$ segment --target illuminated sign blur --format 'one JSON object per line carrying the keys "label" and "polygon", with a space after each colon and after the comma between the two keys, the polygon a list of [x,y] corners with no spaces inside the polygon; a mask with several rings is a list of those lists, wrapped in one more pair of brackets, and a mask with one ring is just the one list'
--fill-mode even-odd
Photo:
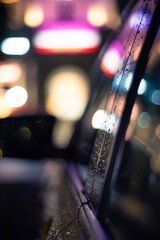
{"label": "illuminated sign blur", "polygon": [[77,24],[72,24],[62,23],[64,24],[57,23],[59,24],[55,24],[50,27],[40,29],[35,35],[33,40],[33,44],[35,48],[36,51],[42,53],[42,54],[71,53],[90,53],[95,51],[99,48],[101,41],[101,37],[97,29],[89,27],[85,25]]}

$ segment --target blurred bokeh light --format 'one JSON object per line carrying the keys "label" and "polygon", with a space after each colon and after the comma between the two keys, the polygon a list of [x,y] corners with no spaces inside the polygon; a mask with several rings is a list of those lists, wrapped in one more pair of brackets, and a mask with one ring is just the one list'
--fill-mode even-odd
{"label": "blurred bokeh light", "polygon": [[94,113],[94,114],[92,118],[92,127],[95,129],[101,129],[102,125],[102,122],[104,118],[104,115],[107,114],[104,110],[100,109],[98,110]]}
{"label": "blurred bokeh light", "polygon": [[39,26],[43,23],[44,17],[43,9],[42,8],[40,4],[36,3],[34,3],[30,4],[32,3],[28,4],[28,5],[25,10],[24,17],[24,23],[29,27],[34,28]]}
{"label": "blurred bokeh light", "polygon": [[22,74],[22,69],[20,65],[21,64],[16,63],[12,62],[14,63],[10,62],[11,63],[7,62],[9,63],[1,63],[0,66],[0,84],[11,84],[17,82],[20,78]]}
{"label": "blurred bokeh light", "polygon": [[147,81],[144,79],[142,79],[139,86],[138,91],[138,95],[141,95],[145,93],[147,89]]}
{"label": "blurred bokeh light", "polygon": [[1,0],[1,3],[10,4],[11,4],[21,1],[19,0]]}
{"label": "blurred bokeh light", "polygon": [[53,72],[48,76],[46,90],[46,108],[47,112],[55,116],[60,119],[74,121],[79,119],[82,115],[85,109],[88,99],[89,95],[88,78],[86,74],[80,69],[76,67],[72,66],[63,66],[65,67],[60,67],[60,68]]}
{"label": "blurred bokeh light", "polygon": [[92,25],[98,27],[100,27],[107,24],[108,16],[106,10],[103,5],[101,6],[100,4],[100,7],[98,3],[97,5],[93,5],[92,7],[92,4],[88,10],[87,17],[88,22]]}
{"label": "blurred bokeh light", "polygon": [[138,123],[139,127],[144,128],[148,128],[150,126],[151,122],[151,115],[147,112],[142,112],[138,118]]}
{"label": "blurred bokeh light", "polygon": [[117,71],[120,67],[122,63],[123,49],[122,44],[118,41],[116,41],[112,43],[109,48],[105,53],[102,59],[101,63],[101,67],[104,73],[109,77],[113,77],[116,73]]}
{"label": "blurred bokeh light", "polygon": [[6,90],[2,89],[0,89],[0,118],[5,118],[10,116],[12,112],[12,108],[7,105],[5,100],[5,96]]}
{"label": "blurred bokeh light", "polygon": [[160,90],[159,89],[155,89],[157,90],[154,90],[151,96],[151,102],[156,105],[160,105]]}
{"label": "blurred bokeh light", "polygon": [[146,28],[150,22],[150,17],[149,13],[146,12],[145,14],[141,11],[137,11],[139,12],[134,12],[131,16],[129,20],[129,25],[132,29],[133,28],[137,29],[139,21],[140,22],[141,22],[140,30],[142,30]]}
{"label": "blurred bokeh light", "polygon": [[5,99],[7,106],[13,108],[17,108],[23,106],[27,101],[28,95],[27,90],[20,86],[15,86],[13,87],[8,90],[7,91],[5,95]]}
{"label": "blurred bokeh light", "polygon": [[26,54],[29,50],[30,48],[30,44],[29,39],[28,39],[24,37],[9,37],[11,38],[7,38],[3,40],[1,46],[1,50],[4,54],[11,55],[22,55]]}

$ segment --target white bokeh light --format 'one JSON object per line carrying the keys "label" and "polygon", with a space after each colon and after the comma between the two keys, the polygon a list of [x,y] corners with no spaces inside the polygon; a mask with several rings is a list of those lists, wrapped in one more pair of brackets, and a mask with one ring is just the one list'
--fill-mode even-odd
{"label": "white bokeh light", "polygon": [[18,86],[16,86],[11,88],[6,92],[5,97],[5,101],[7,105],[8,106],[12,108],[17,108],[22,106],[26,103],[28,98],[28,94],[25,88]]}
{"label": "white bokeh light", "polygon": [[138,91],[138,95],[140,95],[144,94],[147,88],[147,83],[145,79],[142,79],[139,86]]}
{"label": "white bokeh light", "polygon": [[117,115],[113,113],[109,114],[104,110],[97,110],[94,114],[92,118],[92,127],[95,129],[99,129],[105,131],[109,133],[113,133],[114,134],[116,132],[118,124],[118,117]]}
{"label": "white bokeh light", "polygon": [[103,110],[97,110],[94,114],[92,118],[92,127],[95,129],[101,129],[103,120],[104,118],[104,114],[108,114]]}
{"label": "white bokeh light", "polygon": [[29,51],[30,47],[30,43],[28,39],[24,37],[9,37],[11,38],[7,38],[3,40],[1,46],[1,50],[4,54],[9,55],[23,55],[27,53]]}

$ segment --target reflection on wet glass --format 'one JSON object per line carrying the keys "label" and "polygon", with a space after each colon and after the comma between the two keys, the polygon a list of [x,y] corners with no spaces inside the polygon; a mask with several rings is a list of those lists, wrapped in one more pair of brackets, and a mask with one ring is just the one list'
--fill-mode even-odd
{"label": "reflection on wet glass", "polygon": [[106,109],[108,113],[115,111],[114,112],[115,114],[119,116],[121,116],[121,114],[122,114],[125,102],[125,98],[122,94],[122,96],[119,96],[118,102],[117,105],[113,105],[115,104],[116,93],[111,94],[108,98],[108,100],[106,104]]}
{"label": "reflection on wet glass", "polygon": [[101,63],[101,67],[105,74],[109,77],[113,77],[117,71],[120,67],[122,63],[122,57],[124,52],[123,47],[120,41],[116,41],[111,44],[111,45],[104,55],[102,60]]}
{"label": "reflection on wet glass", "polygon": [[138,12],[133,13],[129,19],[129,26],[132,28],[138,29],[136,28],[138,27],[140,20],[141,22],[140,30],[142,30],[148,26],[146,25],[149,25],[151,19],[150,14],[146,12],[144,15],[144,12],[140,11],[136,11]]}
{"label": "reflection on wet glass", "polygon": [[122,82],[121,83],[122,75],[123,74],[119,74],[115,75],[112,86],[114,89],[117,89],[127,92],[130,88],[133,78],[133,74],[134,73],[130,72],[124,77],[124,81]]}
{"label": "reflection on wet glass", "polygon": [[[138,58],[141,52],[144,41],[156,3],[152,1],[139,1],[135,9],[133,9],[129,18],[125,23],[120,32],[114,40],[113,45],[111,44],[105,52],[101,62],[101,67],[106,76],[115,76],[113,82],[114,83],[110,82],[110,90],[107,94],[107,97],[105,109],[107,113],[107,118],[102,120],[102,126],[98,132],[94,145],[90,161],[89,172],[86,181],[85,190],[87,195],[89,199],[93,205],[96,211],[98,211],[100,201],[105,179],[107,175],[110,165],[111,157],[113,152],[114,144],[116,139],[120,124],[121,119],[126,103],[126,99],[129,91],[133,83],[134,76],[134,72]],[[149,126],[151,119],[148,114],[144,120],[142,115],[139,120],[143,126]],[[117,58],[114,59],[120,59],[112,62],[112,58],[106,57],[111,54],[112,47],[116,45],[116,55],[115,52],[115,47],[113,56]],[[114,63],[118,67],[118,71],[114,69]],[[142,86],[139,92],[143,92],[144,90]],[[139,114],[135,110],[136,116]],[[130,130],[130,136],[132,133]]]}
{"label": "reflection on wet glass", "polygon": [[105,113],[106,114],[107,113],[103,110],[97,110],[94,114],[92,118],[92,127],[96,129],[100,129],[101,128],[101,124]]}
{"label": "reflection on wet glass", "polygon": [[[159,205],[160,193],[160,121],[159,103],[160,93],[160,84],[158,79],[160,66],[159,59],[158,57],[152,64],[148,63],[144,77],[141,81],[138,91],[138,95],[136,100],[137,106],[134,106],[132,112],[129,125],[126,133],[121,165],[115,185],[111,195],[109,218],[111,221],[121,239],[129,239],[133,235],[132,239],[160,239],[159,223],[160,221],[160,209]],[[151,62],[153,58],[152,54],[155,55],[157,44],[157,40],[159,40],[159,34],[158,34],[151,51]],[[126,231],[126,225],[130,227]]]}
{"label": "reflection on wet glass", "polygon": [[116,123],[118,122],[118,115],[114,114],[114,113],[110,115],[106,111],[102,110],[98,110],[98,112],[97,110],[93,116],[92,120],[92,124],[93,128],[102,130],[106,132],[109,132],[114,134],[116,131],[117,127]]}
{"label": "reflection on wet glass", "polygon": [[131,121],[135,121],[137,118],[140,112],[140,106],[138,102],[135,102],[134,106],[133,107],[130,119]]}
{"label": "reflection on wet glass", "polygon": [[141,108],[139,103],[137,102],[135,102],[133,107],[132,110],[130,118],[130,122],[125,135],[125,141],[130,141],[130,140],[133,135],[133,134],[135,127],[136,122],[138,117],[140,113]]}

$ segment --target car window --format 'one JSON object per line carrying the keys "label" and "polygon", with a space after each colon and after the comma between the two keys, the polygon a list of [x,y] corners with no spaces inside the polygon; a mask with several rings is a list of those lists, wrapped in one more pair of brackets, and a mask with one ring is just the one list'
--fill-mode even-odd
{"label": "car window", "polygon": [[[90,161],[88,174],[86,179],[85,190],[89,200],[97,213],[97,215],[101,203],[101,210],[103,211],[103,205],[106,199],[101,201],[102,194],[104,190],[104,185],[105,185],[109,195],[110,188],[112,184],[112,179],[114,172],[115,164],[117,157],[119,158],[123,141],[124,134],[127,127],[130,114],[136,95],[138,86],[143,74],[143,72],[149,51],[149,45],[144,51],[146,36],[150,26],[152,18],[157,2],[153,1],[139,1],[133,9],[128,17],[119,33],[108,47],[101,60],[101,69],[109,78],[114,76],[113,81],[110,82],[107,94],[107,98],[102,120],[96,137]],[[151,36],[152,40],[155,37]]]}
{"label": "car window", "polygon": [[160,100],[160,73],[159,68],[160,64],[159,45],[159,34],[158,34],[152,49],[152,53],[138,91],[138,95],[135,102],[127,132],[126,131],[125,142],[122,157],[122,161],[114,189],[111,195],[111,202],[108,221],[106,216],[105,221],[111,223],[117,235],[119,235],[121,239],[159,239],[160,237],[159,231],[160,213],[159,203],[160,195],[160,163],[159,159],[160,153],[160,140],[159,136],[160,126],[160,116],[159,112]]}

